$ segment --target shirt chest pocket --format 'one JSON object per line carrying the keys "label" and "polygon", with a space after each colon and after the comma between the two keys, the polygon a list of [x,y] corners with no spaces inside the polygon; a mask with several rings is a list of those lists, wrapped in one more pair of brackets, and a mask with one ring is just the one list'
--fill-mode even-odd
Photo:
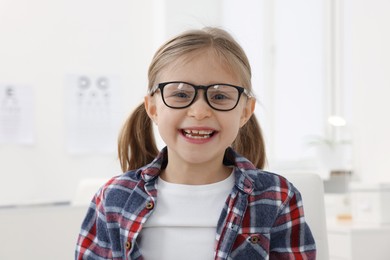
{"label": "shirt chest pocket", "polygon": [[257,260],[268,259],[269,253],[270,237],[270,233],[241,233],[243,234],[238,234],[234,244],[231,252],[229,255],[229,259],[240,260],[248,259],[249,260]]}

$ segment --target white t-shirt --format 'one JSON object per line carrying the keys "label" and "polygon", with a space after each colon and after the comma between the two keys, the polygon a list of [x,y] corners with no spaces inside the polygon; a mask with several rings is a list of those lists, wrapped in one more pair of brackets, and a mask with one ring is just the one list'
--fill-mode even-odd
{"label": "white t-shirt", "polygon": [[226,200],[234,184],[234,177],[231,173],[228,178],[222,181],[216,183],[204,185],[186,185],[169,183],[159,178],[157,186],[158,192],[156,205],[153,213],[143,227],[139,236],[138,241],[140,248],[142,254],[146,260],[168,260],[183,259],[190,260],[192,259],[201,260],[213,259],[217,223]]}

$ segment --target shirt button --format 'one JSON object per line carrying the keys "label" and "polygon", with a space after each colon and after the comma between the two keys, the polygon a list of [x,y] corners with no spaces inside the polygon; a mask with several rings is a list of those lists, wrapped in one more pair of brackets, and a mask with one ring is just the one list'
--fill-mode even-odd
{"label": "shirt button", "polygon": [[125,245],[126,249],[129,250],[131,249],[132,245],[130,241],[127,241]]}
{"label": "shirt button", "polygon": [[259,237],[255,235],[250,237],[250,242],[253,244],[257,244],[259,241]]}
{"label": "shirt button", "polygon": [[146,209],[150,210],[154,208],[154,203],[152,202],[148,202],[146,205]]}

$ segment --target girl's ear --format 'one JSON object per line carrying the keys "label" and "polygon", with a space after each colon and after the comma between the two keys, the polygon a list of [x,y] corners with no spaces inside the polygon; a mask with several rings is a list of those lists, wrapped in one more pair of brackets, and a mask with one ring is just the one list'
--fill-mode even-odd
{"label": "girl's ear", "polygon": [[240,120],[240,127],[243,127],[250,118],[254,112],[255,108],[256,101],[255,98],[251,97],[250,99],[249,97],[242,112]]}
{"label": "girl's ear", "polygon": [[145,109],[148,115],[153,122],[157,124],[157,109],[155,101],[155,98],[152,96],[148,95],[144,97],[144,103]]}

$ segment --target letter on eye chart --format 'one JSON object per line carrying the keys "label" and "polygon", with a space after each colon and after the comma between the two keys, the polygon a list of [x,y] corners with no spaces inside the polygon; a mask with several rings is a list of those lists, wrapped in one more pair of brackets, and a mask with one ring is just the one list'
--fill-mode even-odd
{"label": "letter on eye chart", "polygon": [[33,122],[33,92],[31,87],[25,86],[7,84],[5,85],[0,85],[0,143],[28,144],[29,145],[34,143]]}

